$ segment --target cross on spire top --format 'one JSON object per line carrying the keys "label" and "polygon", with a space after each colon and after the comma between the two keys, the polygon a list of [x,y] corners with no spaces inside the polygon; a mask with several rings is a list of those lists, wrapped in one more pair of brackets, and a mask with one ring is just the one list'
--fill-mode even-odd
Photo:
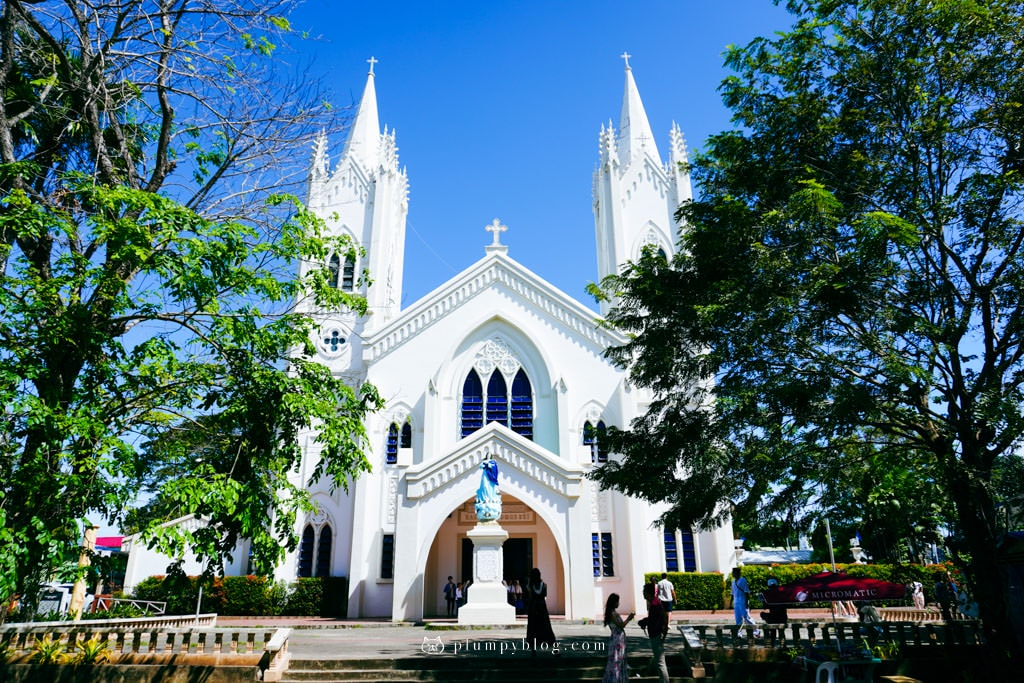
{"label": "cross on spire top", "polygon": [[629,53],[624,51],[620,57],[624,60],[625,64],[625,69],[630,70],[629,60],[631,56]]}
{"label": "cross on spire top", "polygon": [[495,218],[492,223],[486,226],[485,230],[493,234],[493,241],[491,246],[501,246],[500,238],[500,234],[508,230],[507,226],[501,224],[498,218]]}
{"label": "cross on spire top", "polygon": [[372,56],[367,60],[366,60],[370,65],[369,75],[374,75],[374,66],[379,60]]}

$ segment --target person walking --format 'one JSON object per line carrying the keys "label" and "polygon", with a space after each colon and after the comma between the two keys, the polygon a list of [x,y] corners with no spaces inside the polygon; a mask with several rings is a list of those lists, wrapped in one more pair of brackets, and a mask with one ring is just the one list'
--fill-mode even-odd
{"label": "person walking", "polygon": [[675,594],[674,584],[668,578],[667,573],[661,573],[661,579],[657,584],[657,593],[661,606],[665,611],[668,622],[671,620],[671,614],[674,608]]}
{"label": "person walking", "polygon": [[443,588],[446,604],[446,616],[449,617],[456,616],[457,586],[452,576],[447,576],[447,582]]}
{"label": "person walking", "polygon": [[657,673],[659,683],[669,683],[669,677],[665,655],[665,642],[668,632],[668,616],[662,604],[659,602],[649,605],[646,621],[646,629],[652,652],[652,657],[645,669],[645,674],[649,675],[653,672]]}
{"label": "person walking", "polygon": [[541,573],[538,568],[532,568],[525,592],[528,603],[528,611],[526,641],[535,656],[540,645],[547,645],[553,648],[553,653],[557,654],[556,639],[554,635],[546,602],[547,588],[541,577]]}
{"label": "person walking", "polygon": [[754,636],[759,636],[760,632],[749,615],[748,606],[750,588],[746,578],[742,576],[740,567],[733,567],[732,572],[733,580],[731,590],[733,604],[735,623],[737,625],[746,625],[755,626]]}
{"label": "person walking", "polygon": [[617,611],[621,599],[617,593],[611,593],[606,603],[604,615],[604,625],[609,627],[611,631],[608,648],[608,657],[602,683],[627,683],[629,678],[626,649],[625,628],[631,620],[635,617],[635,613],[631,612],[624,621]]}

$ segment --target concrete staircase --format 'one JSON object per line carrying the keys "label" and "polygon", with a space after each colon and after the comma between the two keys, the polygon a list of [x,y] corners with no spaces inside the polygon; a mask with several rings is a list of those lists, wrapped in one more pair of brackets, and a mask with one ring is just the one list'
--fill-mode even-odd
{"label": "concrete staircase", "polygon": [[[385,659],[349,659],[339,660],[293,659],[281,682],[286,683],[312,682],[331,683],[360,681],[414,682],[431,681],[446,682],[475,681],[545,683],[559,683],[567,681],[601,682],[606,661],[603,655],[554,657],[549,654],[541,654],[535,657],[527,655],[508,657],[475,655],[469,656],[431,656]],[[631,680],[640,683],[657,683],[657,676],[633,678],[647,662],[647,658],[640,656],[629,656]],[[680,657],[670,655],[668,662],[673,683],[683,683],[692,679],[679,677],[687,668]]]}

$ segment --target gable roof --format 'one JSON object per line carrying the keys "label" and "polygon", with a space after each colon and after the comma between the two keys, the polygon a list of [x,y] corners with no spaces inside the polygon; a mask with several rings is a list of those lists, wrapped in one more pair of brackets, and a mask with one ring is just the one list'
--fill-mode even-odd
{"label": "gable roof", "polygon": [[585,346],[589,346],[599,354],[610,346],[626,343],[625,337],[616,331],[600,325],[599,315],[505,254],[495,250],[423,297],[381,328],[368,333],[364,337],[364,359],[373,362],[393,352],[415,337],[417,333],[442,321],[481,293],[494,288],[502,288],[507,295],[520,301],[554,327],[561,329]]}
{"label": "gable roof", "polygon": [[455,448],[442,457],[412,466],[407,469],[405,479],[406,490],[405,494],[408,499],[417,499],[423,497],[470,472],[474,474],[480,463],[489,459],[499,460],[506,467],[521,472],[536,483],[556,494],[570,498],[576,498],[580,495],[585,475],[584,468],[556,456],[535,442],[525,438],[497,422],[492,422],[459,442]]}

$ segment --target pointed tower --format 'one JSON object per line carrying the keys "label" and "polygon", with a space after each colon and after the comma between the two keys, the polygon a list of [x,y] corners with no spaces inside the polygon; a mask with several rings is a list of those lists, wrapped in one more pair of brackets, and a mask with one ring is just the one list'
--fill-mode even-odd
{"label": "pointed tower", "polygon": [[[327,264],[336,287],[366,296],[369,308],[368,315],[358,318],[349,311],[316,311],[324,323],[318,334],[318,351],[336,372],[357,378],[362,374],[360,341],[362,331],[385,323],[399,313],[403,273],[405,232],[408,207],[408,182],[405,170],[399,168],[395,131],[380,128],[373,67],[377,60],[371,58],[366,84],[345,145],[335,168],[330,170],[326,135],[315,141],[309,179],[308,207],[325,221],[329,234],[347,236],[365,252],[354,259],[341,255],[329,255]],[[365,269],[372,284],[367,285],[362,276]]]}
{"label": "pointed tower", "polygon": [[[637,258],[645,245],[654,244],[668,255],[674,254],[679,225],[673,217],[680,203],[692,197],[689,174],[679,169],[679,162],[687,160],[685,143],[678,127],[674,122],[669,137],[669,163],[662,163],[640,95],[626,53],[623,57],[625,61],[625,85],[618,135],[612,123],[602,127],[599,138],[599,164],[594,176],[594,207],[599,279],[618,272],[621,265],[627,261]],[[611,304],[601,303],[601,312],[606,315]]]}

